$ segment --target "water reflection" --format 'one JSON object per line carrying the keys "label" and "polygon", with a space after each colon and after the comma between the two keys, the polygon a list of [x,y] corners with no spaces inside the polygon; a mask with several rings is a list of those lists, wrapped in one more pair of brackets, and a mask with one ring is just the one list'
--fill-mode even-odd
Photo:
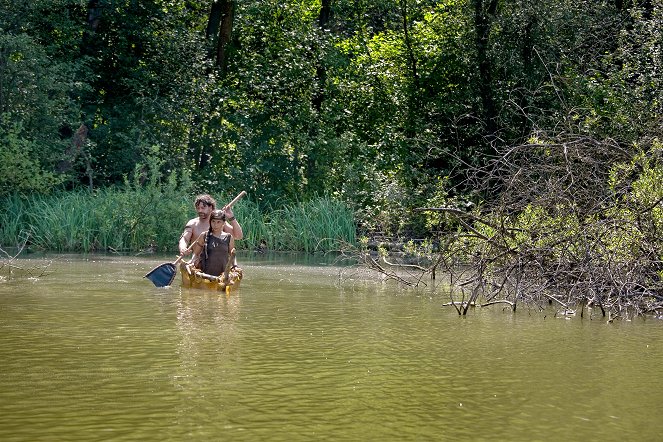
{"label": "water reflection", "polygon": [[189,377],[189,373],[204,363],[210,362],[215,363],[231,354],[235,345],[237,330],[237,323],[240,314],[241,294],[237,292],[230,294],[189,289],[180,289],[177,301],[177,326],[181,335],[181,343],[178,347],[184,373],[183,378]]}

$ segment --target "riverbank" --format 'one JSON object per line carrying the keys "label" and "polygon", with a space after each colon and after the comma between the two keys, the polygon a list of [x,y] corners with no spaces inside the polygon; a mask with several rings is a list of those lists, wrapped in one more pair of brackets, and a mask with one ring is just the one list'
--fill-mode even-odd
{"label": "riverbank", "polygon": [[[102,189],[94,192],[82,191],[61,192],[48,195],[10,196],[0,199],[0,247],[22,247],[34,251],[71,252],[165,253],[177,251],[177,241],[187,221],[196,216],[193,206],[194,194],[180,190],[175,186],[156,186]],[[324,197],[298,203],[262,208],[248,196],[240,201],[233,209],[244,230],[244,238],[236,244],[239,250],[264,250],[298,251],[310,253],[338,250],[340,243],[354,244],[356,240],[356,228],[352,211],[342,202]],[[233,197],[221,194],[215,196],[220,205]]]}

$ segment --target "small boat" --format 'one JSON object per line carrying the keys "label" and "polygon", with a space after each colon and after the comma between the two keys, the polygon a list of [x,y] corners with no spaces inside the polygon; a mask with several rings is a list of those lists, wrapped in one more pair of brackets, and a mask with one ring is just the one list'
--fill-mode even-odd
{"label": "small boat", "polygon": [[236,266],[232,267],[219,276],[215,276],[207,274],[187,263],[181,262],[179,267],[182,278],[182,287],[187,288],[204,289],[208,290],[223,291],[229,293],[238,289],[243,276],[243,269]]}
{"label": "small boat", "polygon": [[218,276],[208,274],[195,267],[192,263],[181,261],[179,265],[180,273],[182,277],[182,288],[188,288],[201,289],[217,291],[224,291],[227,293],[237,290],[243,277],[243,269],[235,265],[235,261],[236,255],[234,247],[230,252],[227,265],[224,272]]}

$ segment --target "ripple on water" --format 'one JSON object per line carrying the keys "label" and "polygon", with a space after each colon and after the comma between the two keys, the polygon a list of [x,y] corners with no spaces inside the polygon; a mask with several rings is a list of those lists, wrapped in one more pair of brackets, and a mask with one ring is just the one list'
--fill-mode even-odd
{"label": "ripple on water", "polygon": [[39,281],[0,281],[0,357],[3,362],[0,384],[0,439],[5,440],[315,440],[511,440],[608,439],[616,433],[627,439],[655,440],[658,434],[650,424],[663,404],[658,371],[663,362],[663,326],[654,321],[606,324],[603,320],[559,319],[522,308],[516,315],[500,309],[475,309],[464,319],[442,304],[448,301],[443,294],[404,291],[395,287],[358,281],[350,286],[338,286],[338,269],[284,264],[246,265],[247,277],[238,293],[228,296],[220,293],[154,288],[141,276],[161,260],[108,259],[56,262],[54,276]]}

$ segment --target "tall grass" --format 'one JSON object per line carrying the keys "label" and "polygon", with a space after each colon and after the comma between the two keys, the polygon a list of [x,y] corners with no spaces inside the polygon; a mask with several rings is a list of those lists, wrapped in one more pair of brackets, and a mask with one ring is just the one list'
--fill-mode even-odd
{"label": "tall grass", "polygon": [[[103,189],[95,192],[79,191],[21,197],[14,195],[0,199],[0,245],[15,248],[27,234],[30,248],[43,251],[74,252],[117,251],[124,252],[154,251],[159,252],[176,252],[178,240],[186,222],[196,216],[193,206],[194,195],[190,190],[180,189],[172,183],[160,184],[153,183],[144,186],[128,185],[122,188]],[[236,242],[237,249],[246,250],[266,247],[271,250],[303,251],[308,252],[336,250],[340,241],[355,243],[355,226],[352,212],[342,203],[326,198],[281,207],[263,214],[257,205],[247,197],[242,200],[232,209],[243,228],[244,239]],[[219,207],[231,199],[234,195],[216,194]]]}
{"label": "tall grass", "polygon": [[276,249],[312,252],[338,250],[339,246],[339,240],[354,244],[356,231],[353,214],[348,207],[337,201],[327,198],[320,198],[294,205],[287,205],[272,212],[267,219],[267,236],[266,241]]}

